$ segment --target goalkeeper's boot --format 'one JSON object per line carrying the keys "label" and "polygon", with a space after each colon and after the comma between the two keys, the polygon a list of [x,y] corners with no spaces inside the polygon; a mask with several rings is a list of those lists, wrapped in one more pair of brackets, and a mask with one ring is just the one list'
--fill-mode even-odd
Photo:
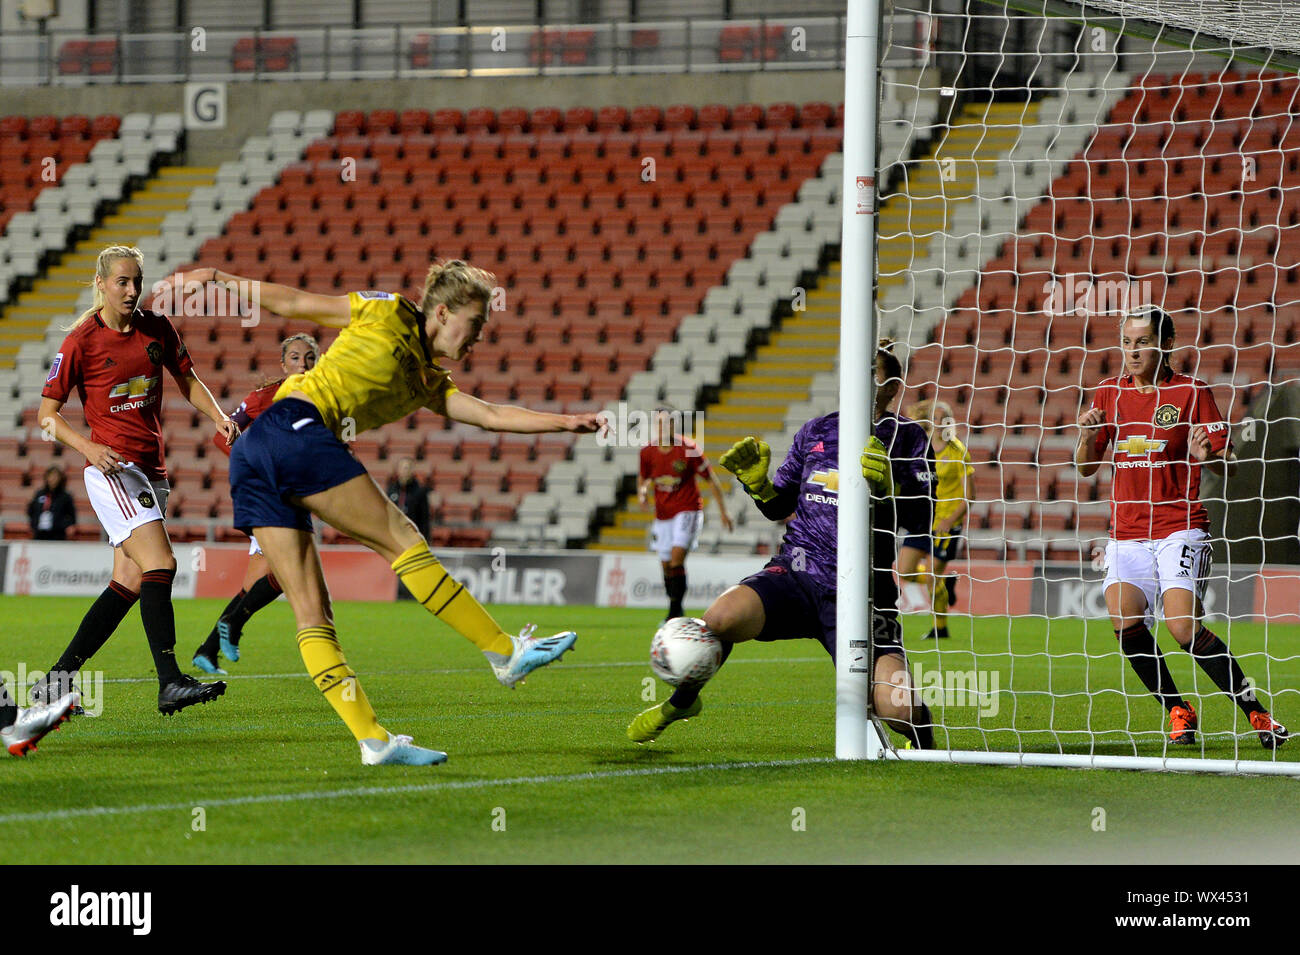
{"label": "goalkeeper's boot", "polygon": [[638,714],[629,725],[627,729],[627,737],[634,742],[641,744],[653,741],[672,723],[681,720],[687,720],[699,714],[702,709],[702,701],[698,696],[689,706],[680,709],[673,706],[669,701],[665,701]]}
{"label": "goalkeeper's boot", "polygon": [[196,668],[208,674],[221,675],[226,675],[227,671],[220,667],[216,659],[209,657],[201,651],[196,652],[192,660],[192,665]]}
{"label": "goalkeeper's boot", "polygon": [[419,766],[441,764],[447,760],[447,754],[443,752],[416,746],[411,736],[390,734],[387,741],[368,739],[360,741],[361,757],[364,765],[398,765]]}
{"label": "goalkeeper's boot", "polygon": [[202,683],[187,674],[182,674],[179,678],[169,683],[160,689],[158,699],[158,711],[164,715],[171,715],[191,705],[209,702],[223,695],[228,685],[223,680],[210,683]]}
{"label": "goalkeeper's boot", "polygon": [[71,691],[52,703],[40,703],[26,709],[19,709],[17,718],[13,724],[0,730],[0,740],[11,755],[23,756],[28,752],[37,748],[38,742],[51,731],[55,729],[71,715],[74,708],[80,708],[80,694]]}
{"label": "goalkeeper's boot", "polygon": [[29,692],[30,701],[37,704],[51,704],[70,694],[75,694],[78,699],[69,712],[69,716],[82,716],[85,712],[80,703],[80,693],[71,673],[63,673],[51,672],[35,683]]}
{"label": "goalkeeper's boot", "polygon": [[497,679],[504,686],[512,688],[534,670],[558,660],[562,655],[573,647],[576,641],[576,632],[567,631],[542,639],[534,638],[535,625],[529,623],[518,636],[509,635],[514,649],[508,660],[494,654],[489,656]]}
{"label": "goalkeeper's boot", "polygon": [[240,634],[233,631],[227,622],[220,619],[217,624],[217,629],[219,637],[220,652],[231,662],[237,662],[240,658],[239,642]]}
{"label": "goalkeeper's boot", "polygon": [[1174,745],[1194,745],[1196,741],[1196,730],[1198,725],[1196,710],[1188,703],[1186,706],[1175,706],[1170,711],[1170,739]]}
{"label": "goalkeeper's boot", "polygon": [[1258,732],[1261,743],[1266,749],[1275,750],[1284,744],[1289,735],[1286,728],[1272,719],[1271,715],[1266,711],[1257,711],[1250,714],[1249,718],[1252,726]]}

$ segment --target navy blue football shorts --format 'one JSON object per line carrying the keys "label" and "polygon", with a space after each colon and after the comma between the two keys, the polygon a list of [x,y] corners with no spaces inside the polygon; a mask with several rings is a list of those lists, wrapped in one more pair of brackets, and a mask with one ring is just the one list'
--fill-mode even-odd
{"label": "navy blue football shorts", "polygon": [[274,403],[255,420],[249,429],[236,440],[230,458],[229,476],[234,506],[234,527],[250,535],[255,527],[288,527],[311,532],[312,526],[311,513],[289,501],[330,489],[367,472],[364,467],[326,426],[315,406],[299,399],[287,398]]}
{"label": "navy blue football shorts", "polygon": [[921,534],[905,536],[902,546],[912,548],[929,554],[937,561],[949,563],[958,556],[963,538],[963,528],[959,526],[953,529],[951,533],[947,535]]}
{"label": "navy blue football shorts", "polygon": [[[835,591],[824,586],[806,572],[794,570],[784,561],[774,558],[759,572],[745,578],[740,582],[757,593],[764,607],[765,623],[756,640],[767,642],[790,639],[809,638],[817,639],[834,660],[836,656],[837,632],[837,604]],[[904,656],[901,629],[897,624],[896,611],[877,615],[875,630],[875,653]]]}

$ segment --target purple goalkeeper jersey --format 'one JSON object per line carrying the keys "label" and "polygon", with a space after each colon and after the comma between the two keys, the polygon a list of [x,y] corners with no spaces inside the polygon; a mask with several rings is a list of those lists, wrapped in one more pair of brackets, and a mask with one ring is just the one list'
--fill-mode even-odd
{"label": "purple goalkeeper jersey", "polygon": [[[808,421],[798,432],[785,459],[772,480],[778,491],[796,490],[798,502],[783,539],[778,559],[811,575],[821,584],[833,590],[837,588],[838,412]],[[889,451],[895,491],[894,499],[873,500],[872,524],[878,550],[883,534],[891,543],[889,558],[879,560],[892,565],[892,536],[899,525],[925,533],[931,527],[934,471],[933,452],[927,435],[918,423],[888,412],[874,425],[874,434]]]}

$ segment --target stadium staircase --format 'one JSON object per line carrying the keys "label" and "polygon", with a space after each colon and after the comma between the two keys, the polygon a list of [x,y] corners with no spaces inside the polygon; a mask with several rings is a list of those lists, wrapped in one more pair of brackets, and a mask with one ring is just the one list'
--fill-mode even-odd
{"label": "stadium staircase", "polygon": [[[1123,96],[1108,95],[1108,117],[1046,188],[1023,193],[1031,200],[1020,223],[933,333],[933,342],[913,351],[908,370],[911,398],[936,394],[949,402],[968,435],[976,469],[970,538],[972,556],[1086,560],[1106,534],[1111,475],[1104,469],[1094,480],[1081,480],[1072,466],[1073,426],[1084,394],[1116,369],[1113,317],[1066,314],[1055,318],[1047,311],[1045,290],[1052,278],[1072,275],[1145,284],[1152,300],[1173,311],[1179,331],[1175,367],[1209,381],[1220,409],[1235,423],[1272,378],[1293,376],[1300,363],[1300,312],[1290,287],[1300,283],[1300,135],[1263,117],[1288,115],[1298,80],[1226,73],[1216,79],[1192,72],[1183,77],[1146,76]],[[1243,158],[1254,162],[1258,182],[1242,190]],[[1204,196],[1231,196],[1241,189],[1230,208],[1207,207]],[[1204,124],[1216,120],[1207,139]]]}
{"label": "stadium staircase", "polygon": [[[780,432],[791,400],[807,399],[815,375],[834,369],[839,341],[840,262],[833,262],[807,292],[806,307],[784,318],[756,353],[703,410],[703,425],[696,434],[704,444],[726,494],[728,512],[736,523],[736,530],[729,534],[722,530],[712,503],[706,499],[706,519],[699,546],[704,551],[753,553],[756,548],[770,548],[774,542],[766,521],[756,519],[740,487],[715,463],[718,456],[733,444],[749,435],[764,437]],[[639,506],[635,493],[625,499],[611,526],[602,527],[594,546],[610,550],[645,551],[648,531],[653,515]]]}

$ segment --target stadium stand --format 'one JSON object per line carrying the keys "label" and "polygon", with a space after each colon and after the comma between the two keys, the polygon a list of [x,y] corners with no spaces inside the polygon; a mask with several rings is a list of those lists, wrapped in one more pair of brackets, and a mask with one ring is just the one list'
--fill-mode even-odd
{"label": "stadium stand", "polygon": [[[499,273],[513,322],[499,321],[454,378],[467,392],[559,410],[597,407],[619,399],[632,373],[646,369],[658,346],[671,340],[683,315],[693,312],[840,142],[839,116],[829,103],[738,107],[536,110],[339,113],[328,137],[320,114],[277,113],[268,136],[248,140],[238,162],[221,166],[212,186],[193,189],[186,210],[165,215],[158,239],[140,239],[153,271],[166,274],[194,260],[322,292],[381,286],[415,295],[431,257],[463,256]],[[510,517],[521,497],[542,487],[545,468],[571,454],[573,435],[545,435],[519,441],[454,427],[419,414],[357,442],[356,452],[381,479],[400,456],[415,455],[427,478],[436,459],[439,485],[430,493],[435,517],[458,544],[485,544],[493,524]],[[223,536],[225,462],[207,454],[207,433],[184,403],[171,402],[167,427],[169,459],[189,481],[179,489],[173,536]],[[285,323],[269,322],[255,329],[188,316],[179,322],[202,372],[227,403],[237,402],[272,362]],[[554,546],[586,537],[597,498],[612,505],[621,475],[592,476],[542,537]],[[786,285],[802,268],[777,280],[775,265],[741,266],[731,276]],[[30,451],[34,420],[27,420],[21,451]],[[47,353],[62,335],[52,330],[43,344]],[[29,392],[24,417],[35,414]],[[34,364],[29,379],[43,380]]]}

